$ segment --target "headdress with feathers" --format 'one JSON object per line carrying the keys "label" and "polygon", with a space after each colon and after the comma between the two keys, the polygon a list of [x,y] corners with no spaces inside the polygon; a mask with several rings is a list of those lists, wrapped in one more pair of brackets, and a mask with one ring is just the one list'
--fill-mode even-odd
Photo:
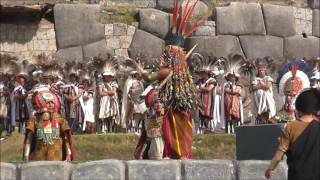
{"label": "headdress with feathers", "polygon": [[16,62],[18,65],[18,72],[16,77],[25,77],[23,78],[27,79],[32,71],[33,71],[34,67],[32,63],[28,60],[24,60],[20,61],[16,61]]}
{"label": "headdress with feathers", "polygon": [[279,92],[283,92],[282,91],[284,88],[284,86],[287,81],[288,80],[293,77],[297,77],[301,79],[303,86],[303,88],[309,88],[310,86],[310,81],[314,74],[313,68],[312,68],[303,60],[298,60],[290,62],[283,67],[278,73],[277,83]]}
{"label": "headdress with feathers", "polygon": [[173,13],[172,20],[172,29],[168,39],[166,43],[169,45],[177,45],[183,47],[184,41],[184,39],[192,35],[193,31],[194,33],[200,25],[204,24],[205,20],[205,18],[197,22],[190,26],[189,24],[193,13],[197,4],[200,0],[196,0],[193,4],[189,1],[191,0],[186,0],[186,3],[180,17],[180,10],[181,4],[180,0],[174,0],[174,5],[172,15]]}
{"label": "headdress with feathers", "polygon": [[242,71],[245,75],[249,75],[253,77],[254,75],[258,73],[259,68],[264,68],[268,71],[273,72],[277,69],[277,64],[275,64],[273,59],[271,57],[267,56],[268,57],[261,58],[257,58],[254,62],[249,60],[246,60],[242,66]]}
{"label": "headdress with feathers", "polygon": [[190,70],[193,73],[202,72],[204,71],[209,73],[210,74],[219,75],[224,73],[224,70],[225,60],[221,58],[217,59],[216,57],[209,55],[203,55],[199,53],[193,53],[192,57],[191,55],[191,60],[189,64]]}
{"label": "headdress with feathers", "polygon": [[69,77],[70,75],[74,75],[79,78],[81,70],[81,64],[73,61],[69,62],[66,62],[64,68],[63,67],[64,75],[65,77]]}
{"label": "headdress with feathers", "polygon": [[226,78],[231,75],[233,75],[238,78],[239,78],[241,73],[244,73],[243,69],[244,65],[246,62],[243,56],[238,54],[231,54],[228,59],[223,60],[226,62],[225,68],[225,72],[224,77]]}
{"label": "headdress with feathers", "polygon": [[7,76],[11,76],[17,73],[18,73],[18,64],[16,62],[18,59],[9,55],[3,54],[4,55],[0,55],[0,75],[1,77],[6,75]]}
{"label": "headdress with feathers", "polygon": [[109,54],[108,53],[107,58],[95,57],[93,57],[89,60],[88,65],[88,69],[95,72],[95,75],[100,76],[105,76],[109,75],[111,76],[115,76],[119,65],[117,61],[116,57],[113,56]]}

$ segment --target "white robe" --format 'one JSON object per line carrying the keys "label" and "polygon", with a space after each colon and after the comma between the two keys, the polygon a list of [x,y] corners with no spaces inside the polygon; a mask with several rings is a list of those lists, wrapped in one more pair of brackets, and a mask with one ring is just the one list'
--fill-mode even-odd
{"label": "white robe", "polygon": [[[114,96],[104,96],[100,98],[100,103],[99,118],[102,119],[108,118],[111,117],[115,117],[115,123],[118,125],[120,125],[119,111],[119,107],[117,95],[116,93]],[[110,87],[106,87],[103,83],[100,87],[103,91],[109,91],[113,90],[115,91],[118,87],[117,83],[115,82],[112,82],[108,83],[108,85]],[[123,127],[121,128],[126,128],[124,127]]]}
{"label": "white robe", "polygon": [[[257,114],[261,114],[265,112],[270,112],[270,117],[268,118],[274,117],[276,114],[276,108],[275,101],[273,95],[273,91],[271,87],[268,91],[260,89],[253,92],[254,106],[257,113]],[[273,79],[269,76],[265,76],[263,79],[259,77],[255,77],[255,78],[252,83],[252,85],[265,84],[266,84],[269,82],[273,83]]]}
{"label": "white robe", "polygon": [[[86,122],[94,123],[95,122],[94,107],[94,101],[93,97],[92,97],[87,100],[85,100],[83,101],[84,105],[83,109],[84,115],[84,120],[83,131],[85,130],[86,126]],[[84,96],[88,96],[88,92],[84,92]]]}

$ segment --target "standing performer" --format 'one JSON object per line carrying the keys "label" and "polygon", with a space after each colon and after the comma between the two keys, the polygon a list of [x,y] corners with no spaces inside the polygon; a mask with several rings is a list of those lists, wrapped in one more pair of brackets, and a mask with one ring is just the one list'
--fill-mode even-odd
{"label": "standing performer", "polygon": [[19,132],[24,132],[25,124],[29,118],[29,111],[28,107],[27,102],[28,93],[25,86],[28,76],[29,65],[28,61],[25,61],[21,62],[17,62],[20,63],[20,72],[16,77],[16,85],[10,96],[11,110],[11,122],[13,129],[16,125],[18,122]]}
{"label": "standing performer", "polygon": [[217,60],[211,57],[204,57],[196,52],[193,56],[196,55],[200,58],[201,62],[200,70],[196,70],[200,73],[201,79],[196,83],[201,103],[199,111],[200,126],[200,130],[203,134],[203,130],[207,130],[214,131],[215,128],[220,120],[220,102],[221,100],[220,89],[217,82],[215,77],[223,72],[223,70],[219,70],[219,66],[222,64],[220,59]]}
{"label": "standing performer", "polygon": [[222,121],[221,125],[225,125],[226,132],[229,134],[230,133],[234,133],[235,131],[234,132],[235,127],[241,125],[239,124],[243,124],[243,113],[242,96],[244,92],[241,85],[239,83],[240,74],[238,73],[240,69],[242,64],[241,60],[235,60],[237,56],[236,54],[235,56],[231,57],[232,62],[227,66],[227,71],[225,75],[224,76],[227,82],[222,86],[222,92],[221,115],[221,121]]}
{"label": "standing performer", "polygon": [[[157,104],[164,107],[164,117],[163,124],[157,120],[161,117],[162,113],[151,119],[158,126],[162,126],[162,131],[164,139],[164,150],[163,157],[166,157],[174,159],[192,159],[192,123],[191,110],[195,102],[195,92],[187,61],[191,53],[195,48],[193,48],[186,54],[182,47],[184,46],[184,39],[190,36],[196,29],[200,23],[196,23],[187,30],[189,21],[198,0],[190,7],[188,2],[179,18],[180,1],[178,0],[174,0],[173,17],[173,27],[165,48],[160,58],[160,71],[151,74],[144,72],[142,67],[138,66],[138,70],[142,73],[145,80],[152,81],[160,81],[156,88],[148,93],[146,100],[151,102],[152,105]],[[141,152],[144,143],[143,139],[146,139],[143,133],[137,146],[136,152]],[[152,111],[158,112],[158,108]],[[179,19],[181,23],[177,23]]]}
{"label": "standing performer", "polygon": [[9,120],[10,114],[9,116],[10,104],[10,80],[11,78],[14,74],[16,70],[16,64],[11,62],[11,60],[1,56],[4,60],[8,60],[4,63],[0,62],[1,67],[0,68],[0,140],[4,140],[3,139],[2,133],[6,130],[7,130],[7,135],[10,135],[11,131],[11,128]]}
{"label": "standing performer", "polygon": [[41,160],[60,161],[65,160],[69,161],[71,160],[75,160],[75,153],[72,141],[71,131],[65,118],[58,113],[57,113],[55,105],[57,104],[59,100],[52,92],[48,91],[40,91],[35,95],[34,99],[36,106],[36,113],[34,117],[28,122],[24,148],[24,152],[23,156],[25,161],[32,160]]}
{"label": "standing performer", "polygon": [[83,110],[84,114],[84,122],[81,130],[87,133],[94,133],[95,131],[95,124],[94,105],[94,91],[91,87],[91,78],[88,73],[85,73],[82,78],[82,82],[81,87],[83,90],[83,96],[84,106]]}
{"label": "standing performer", "polygon": [[115,132],[116,125],[120,125],[119,112],[119,108],[117,92],[118,86],[117,82],[114,80],[116,68],[115,70],[115,64],[110,63],[106,63],[104,67],[104,70],[102,74],[103,82],[104,83],[99,86],[100,106],[99,115],[99,119],[101,122],[101,131],[102,133],[111,132]]}
{"label": "standing performer", "polygon": [[283,101],[283,110],[286,114],[285,117],[282,117],[281,120],[286,121],[291,121],[296,119],[295,114],[295,103],[296,97],[303,89],[311,87],[310,82],[311,78],[315,75],[312,68],[308,66],[304,60],[298,60],[289,63],[284,66],[279,72],[277,82],[280,95],[282,95]]}
{"label": "standing performer", "polygon": [[272,87],[273,81],[272,77],[268,76],[266,70],[267,64],[266,59],[257,59],[256,65],[258,72],[257,76],[253,79],[252,83],[252,87],[254,103],[255,112],[257,112],[256,123],[257,124],[264,124],[271,123],[276,114],[276,107],[273,95],[273,92]]}
{"label": "standing performer", "polygon": [[144,120],[144,116],[147,109],[145,103],[141,97],[141,96],[144,91],[144,85],[142,80],[142,76],[136,71],[132,71],[130,76],[126,81],[123,93],[122,106],[121,122],[125,121],[125,122],[130,125],[127,126],[129,132],[139,132],[139,127],[143,120]]}
{"label": "standing performer", "polygon": [[71,127],[72,132],[81,132],[81,127],[80,127],[83,121],[83,110],[82,112],[83,106],[84,106],[82,97],[83,93],[83,90],[79,88],[79,74],[78,69],[74,68],[74,64],[72,65],[67,63],[66,66],[69,77],[70,83],[64,86],[65,108],[66,117],[69,123],[70,129]]}

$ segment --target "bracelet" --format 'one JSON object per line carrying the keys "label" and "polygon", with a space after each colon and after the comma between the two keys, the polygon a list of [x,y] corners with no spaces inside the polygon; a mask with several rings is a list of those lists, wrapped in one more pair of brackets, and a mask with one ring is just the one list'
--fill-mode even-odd
{"label": "bracelet", "polygon": [[280,161],[279,161],[274,158],[273,158],[270,163],[269,167],[267,168],[273,171],[277,166]]}

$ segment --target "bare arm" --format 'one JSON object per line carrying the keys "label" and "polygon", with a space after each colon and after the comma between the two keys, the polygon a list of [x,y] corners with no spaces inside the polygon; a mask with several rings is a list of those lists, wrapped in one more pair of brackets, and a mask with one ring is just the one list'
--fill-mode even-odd
{"label": "bare arm", "polygon": [[268,168],[265,173],[265,176],[268,180],[269,179],[272,177],[272,173],[282,159],[283,159],[284,153],[283,151],[277,150]]}

